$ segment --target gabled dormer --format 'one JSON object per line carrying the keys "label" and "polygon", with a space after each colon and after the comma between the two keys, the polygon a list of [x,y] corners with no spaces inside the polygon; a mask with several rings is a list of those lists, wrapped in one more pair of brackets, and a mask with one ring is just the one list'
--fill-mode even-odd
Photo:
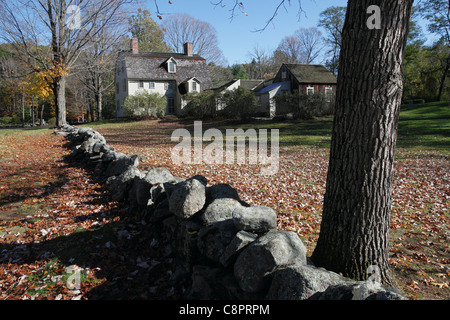
{"label": "gabled dormer", "polygon": [[191,77],[182,82],[179,86],[179,92],[183,95],[187,93],[194,92],[202,92],[201,83],[196,77]]}
{"label": "gabled dormer", "polygon": [[168,73],[176,73],[177,71],[177,64],[176,60],[172,57],[168,59],[167,59],[165,63],[165,66]]}

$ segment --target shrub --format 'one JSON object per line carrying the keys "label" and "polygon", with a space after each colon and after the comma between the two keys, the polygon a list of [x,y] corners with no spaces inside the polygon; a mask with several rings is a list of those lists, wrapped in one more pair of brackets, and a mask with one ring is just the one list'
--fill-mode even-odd
{"label": "shrub", "polygon": [[8,125],[12,123],[13,119],[13,117],[11,116],[5,116],[0,118],[0,124],[3,125]]}
{"label": "shrub", "polygon": [[310,95],[296,93],[285,93],[274,97],[275,102],[277,106],[277,115],[279,115],[291,113],[295,119],[312,119],[315,117],[332,114],[334,111],[334,98],[329,102],[327,102],[323,94],[316,94]]}
{"label": "shrub", "polygon": [[104,102],[102,108],[102,115],[103,119],[112,119],[116,117],[115,100],[115,95],[114,91],[110,91],[105,95]]}
{"label": "shrub", "polygon": [[50,118],[48,121],[48,125],[51,127],[55,127],[56,125],[56,118],[54,117]]}
{"label": "shrub", "polygon": [[17,114],[14,114],[11,119],[11,123],[16,125],[21,124],[22,124],[22,116]]}
{"label": "shrub", "polygon": [[114,104],[108,103],[107,103],[102,106],[102,115],[103,119],[111,119],[115,118],[116,112]]}
{"label": "shrub", "polygon": [[230,91],[225,92],[221,98],[222,102],[225,106],[224,111],[225,116],[232,118],[238,118],[244,120],[246,120],[257,113],[259,107],[258,102],[255,96],[252,92],[245,89],[239,86],[237,89]]}
{"label": "shrub", "polygon": [[184,99],[188,102],[183,111],[186,115],[201,119],[206,118],[213,118],[217,116],[217,94],[213,91],[205,91],[201,93],[188,93]]}
{"label": "shrub", "polygon": [[126,98],[124,102],[124,110],[127,115],[132,118],[138,118],[155,117],[159,118],[165,116],[165,110],[167,102],[166,97],[159,94],[150,94],[147,92],[141,92],[134,95],[131,95]]}

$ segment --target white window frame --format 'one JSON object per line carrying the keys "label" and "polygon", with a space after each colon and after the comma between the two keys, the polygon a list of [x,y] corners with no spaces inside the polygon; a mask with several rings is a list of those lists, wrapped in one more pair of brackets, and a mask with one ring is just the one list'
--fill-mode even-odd
{"label": "white window frame", "polygon": [[313,95],[315,93],[314,86],[307,86],[306,90],[306,94],[308,95],[312,94]]}
{"label": "white window frame", "polygon": [[149,89],[155,89],[156,86],[154,81],[151,81],[149,84]]}
{"label": "white window frame", "polygon": [[333,88],[328,86],[329,87],[325,87],[325,101],[327,102],[331,102],[331,101],[333,94]]}
{"label": "white window frame", "polygon": [[168,72],[171,73],[176,73],[176,62],[172,59],[170,59],[167,64],[168,64]]}

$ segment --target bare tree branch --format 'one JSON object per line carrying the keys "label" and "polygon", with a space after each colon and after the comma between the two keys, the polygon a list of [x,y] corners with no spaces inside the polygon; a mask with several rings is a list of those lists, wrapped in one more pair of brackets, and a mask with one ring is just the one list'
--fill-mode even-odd
{"label": "bare tree branch", "polygon": [[[111,25],[115,27],[117,33],[121,32],[119,27],[128,15],[120,14],[126,12],[126,7],[136,0],[81,0],[77,1],[71,0],[16,0],[12,5],[3,0],[0,3],[0,22],[1,38],[23,52],[25,57],[34,61],[37,65],[44,66],[49,69],[53,67],[59,70],[64,70],[64,73],[57,73],[54,79],[53,89],[57,108],[57,125],[65,124],[65,85],[67,68],[72,68],[85,48],[89,45],[91,39],[101,33],[106,26]],[[72,18],[69,11],[71,4],[75,4],[81,15],[77,19],[77,26],[73,27],[66,18]]]}
{"label": "bare tree branch", "polygon": [[[271,24],[278,14],[280,9],[283,8],[287,11],[286,2],[290,5],[292,0],[280,0],[271,17],[267,20],[265,24],[262,28],[254,30],[254,32],[262,32]],[[229,10],[231,14],[230,17],[231,21],[236,15],[236,11],[239,10],[242,14],[247,15],[244,9],[245,7],[243,1],[235,0],[231,9]],[[211,1],[211,4],[215,6],[219,6],[223,8],[226,7],[225,0],[214,1],[216,2]],[[302,0],[298,0],[299,7],[298,16],[300,17],[301,14],[304,13],[301,3]]]}
{"label": "bare tree branch", "polygon": [[208,23],[194,18],[186,14],[174,14],[164,22],[163,26],[166,30],[165,39],[167,44],[176,52],[181,52],[183,49],[183,44],[187,42],[192,42],[193,46],[194,52],[206,59],[208,63],[213,62],[216,64],[220,64],[225,60],[218,44],[217,33],[214,27]]}

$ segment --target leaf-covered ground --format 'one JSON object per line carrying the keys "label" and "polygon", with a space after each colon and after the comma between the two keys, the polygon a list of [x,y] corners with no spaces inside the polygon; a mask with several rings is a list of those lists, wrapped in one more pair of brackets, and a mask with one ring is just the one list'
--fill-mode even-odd
{"label": "leaf-covered ground", "polygon": [[[115,298],[177,299],[181,289],[173,285],[176,281],[176,267],[150,225],[146,225],[131,216],[126,207],[109,200],[103,180],[91,170],[65,160],[68,151],[63,138],[53,134],[50,129],[31,131],[18,130],[12,134],[0,136],[0,299],[94,299]],[[270,206],[278,212],[278,228],[297,232],[311,253],[319,233],[328,159],[329,120],[316,121],[316,130],[311,122],[290,127],[288,123],[254,123],[248,125],[266,129],[276,125],[280,128],[281,141],[279,171],[275,176],[260,176],[260,165],[173,165],[170,156],[171,149],[175,144],[169,140],[173,130],[182,126],[192,131],[192,122],[169,121],[144,121],[133,123],[110,123],[94,126],[118,152],[143,155],[142,168],[164,166],[169,168],[175,176],[186,177],[201,174],[208,178],[210,184],[228,183],[238,190],[242,199],[253,205],[260,204]],[[391,229],[391,250],[390,261],[399,286],[410,299],[450,299],[450,268],[449,229],[450,164],[448,154],[440,150],[408,148],[397,150],[394,183],[394,198]],[[73,270],[78,270],[80,284],[74,289],[67,285],[75,274]],[[239,125],[218,122],[203,125],[224,128]],[[290,144],[291,136],[297,134],[296,140],[306,141],[301,145]],[[307,131],[297,132],[299,125]]]}
{"label": "leaf-covered ground", "polygon": [[179,295],[170,282],[175,262],[159,258],[166,256],[155,237],[155,230],[130,216],[127,208],[109,200],[104,188],[104,181],[93,173],[92,168],[82,168],[79,164],[64,160],[69,152],[62,137],[54,135],[49,129],[35,131],[18,131],[6,136],[0,131],[0,300],[13,299],[175,299]]}

